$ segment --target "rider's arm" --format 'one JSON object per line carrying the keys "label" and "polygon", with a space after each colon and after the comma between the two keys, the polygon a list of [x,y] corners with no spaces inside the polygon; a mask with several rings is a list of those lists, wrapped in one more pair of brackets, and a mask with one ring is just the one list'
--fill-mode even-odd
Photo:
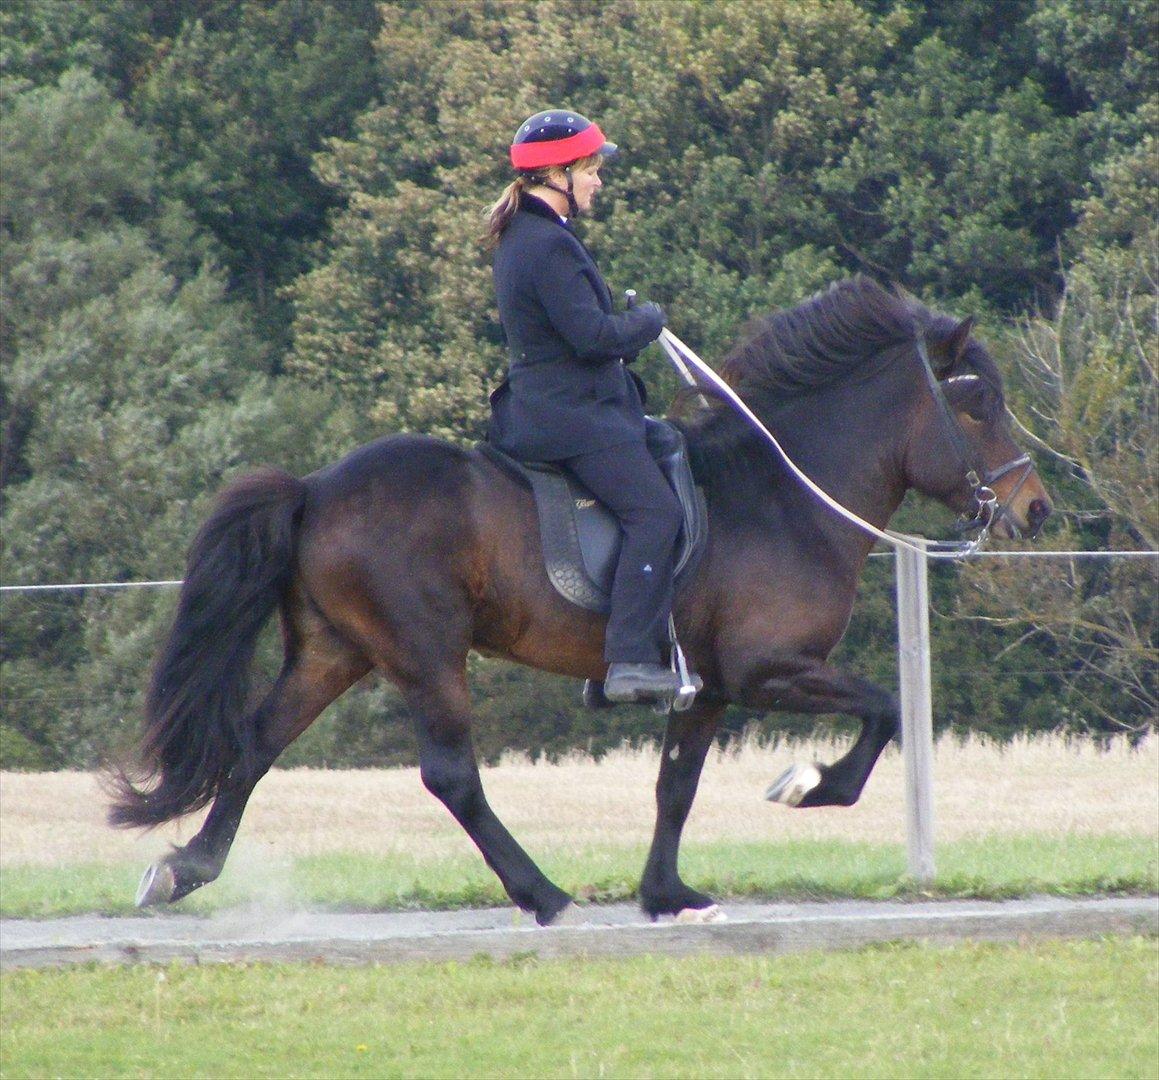
{"label": "rider's arm", "polygon": [[663,317],[654,306],[645,306],[618,313],[608,313],[601,308],[597,294],[572,238],[562,232],[535,268],[535,290],[553,327],[572,348],[579,359],[589,361],[603,361],[638,352],[658,336],[663,326]]}

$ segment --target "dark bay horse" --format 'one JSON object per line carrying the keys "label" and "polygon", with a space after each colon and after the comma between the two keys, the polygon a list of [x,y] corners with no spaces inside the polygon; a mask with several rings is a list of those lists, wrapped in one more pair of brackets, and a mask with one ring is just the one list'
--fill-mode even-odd
{"label": "dark bay horse", "polygon": [[[287,746],[335,699],[370,671],[378,671],[398,687],[414,715],[422,780],[466,830],[515,903],[546,925],[558,920],[572,898],[546,878],[494,814],[484,795],[473,750],[466,663],[469,650],[577,678],[602,679],[604,618],[563,601],[546,578],[531,493],[482,454],[418,435],[385,437],[302,479],[268,468],[228,485],[192,544],[175,620],[153,670],[139,764],[119,774],[110,819],[117,826],[153,826],[213,804],[199,833],[146,871],[138,903],[172,902],[219,876],[253,787]],[[689,712],[669,713],[656,789],[658,820],[640,887],[640,903],[649,916],[710,911],[713,900],[685,885],[678,873],[678,847],[708,749],[726,705],[857,716],[863,727],[850,751],[783,800],[800,807],[853,804],[900,720],[894,696],[825,662],[846,628],[871,539],[820,505],[730,406],[710,400],[681,421],[708,508],[710,537],[698,569],[677,597],[675,620],[682,645],[706,684]],[[1037,532],[1052,506],[1029,464],[1020,478],[1004,467],[1020,454],[1009,433],[999,370],[970,327],[856,277],[764,321],[723,361],[723,374],[810,477],[861,517],[883,528],[910,487],[964,513],[975,509],[974,467],[1004,502],[993,531],[1006,536]],[[271,691],[256,706],[249,702],[247,675],[259,631],[277,609],[281,615],[285,662]],[[920,360],[922,339],[938,383],[931,386]],[[934,400],[940,385],[949,410]]]}

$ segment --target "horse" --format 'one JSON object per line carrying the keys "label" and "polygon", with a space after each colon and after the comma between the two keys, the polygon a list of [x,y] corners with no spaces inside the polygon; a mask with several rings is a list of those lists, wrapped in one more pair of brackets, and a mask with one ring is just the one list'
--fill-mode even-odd
{"label": "horse", "polygon": [[[302,478],[268,467],[227,485],[191,545],[173,625],[158,654],[146,699],[144,733],[132,761],[114,770],[111,825],[150,828],[210,805],[200,832],[147,869],[137,899],[141,907],[176,901],[219,876],[253,788],[287,746],[348,688],[373,670],[397,686],[413,717],[422,782],[464,828],[514,903],[545,926],[564,919],[573,898],[544,875],[488,806],[472,745],[467,659],[470,650],[565,676],[601,680],[605,617],[563,600],[546,575],[531,492],[487,454],[422,435],[392,434],[363,446],[336,463]],[[673,618],[684,653],[705,684],[689,710],[669,711],[661,748],[653,839],[639,885],[638,902],[647,916],[711,917],[715,900],[685,884],[678,871],[679,844],[708,750],[727,706],[859,717],[861,730],[849,751],[833,764],[813,766],[779,798],[800,808],[855,804],[882,749],[899,730],[896,696],[826,661],[846,629],[872,538],[833,513],[797,482],[752,427],[718,397],[703,394],[673,410],[707,507],[709,538],[696,570],[677,592]],[[757,320],[721,362],[722,375],[811,479],[863,519],[883,529],[910,488],[965,514],[987,502],[994,536],[1036,535],[1052,509],[1048,493],[1011,436],[999,370],[967,319],[959,321],[861,276],[841,281],[793,308]],[[276,610],[280,613],[284,660],[270,691],[251,703],[248,676],[258,634]]]}

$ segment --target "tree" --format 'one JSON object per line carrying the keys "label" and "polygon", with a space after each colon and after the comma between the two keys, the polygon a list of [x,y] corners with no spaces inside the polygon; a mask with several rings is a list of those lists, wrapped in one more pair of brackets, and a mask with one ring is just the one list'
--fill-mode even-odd
{"label": "tree", "polygon": [[[517,121],[552,101],[581,109],[622,146],[594,215],[580,226],[616,293],[629,286],[666,305],[673,328],[710,359],[724,352],[748,316],[790,304],[856,268],[901,281],[953,314],[975,313],[999,355],[1022,358],[1008,379],[1013,409],[1030,430],[1067,529],[1060,542],[1090,547],[1154,542],[1154,255],[1156,80],[1152,6],[1142,0],[832,0],[602,3],[374,0],[22,0],[0,6],[0,227],[3,568],[9,581],[178,576],[181,551],[220,480],[262,461],[305,472],[375,432],[415,429],[468,443],[483,432],[490,389],[507,364],[481,236],[484,209],[511,177],[505,150]],[[1100,729],[1144,717],[1153,687],[1121,710],[1129,673],[1154,671],[1153,582],[1144,571],[1078,565],[1065,588],[1038,565],[1015,584],[990,562],[984,572],[934,574],[939,641],[956,659],[935,672],[944,714],[1000,731],[1063,722]],[[4,601],[4,761],[87,764],[132,708],[171,596],[95,594]],[[626,721],[572,712],[572,688],[480,664],[473,676],[495,697],[485,747],[606,743]],[[344,699],[299,753],[333,761],[402,760],[406,738],[370,726],[373,715],[402,715],[388,693]],[[894,665],[887,565],[876,559],[846,646],[860,668],[889,683]],[[1090,701],[1060,718],[1061,693],[1039,672],[1066,666]],[[654,349],[639,361],[660,412],[676,382]],[[904,507],[903,528],[948,529],[927,507]],[[994,608],[1003,586],[1025,606]],[[989,671],[985,694],[964,671]]]}
{"label": "tree", "polygon": [[[99,82],[85,72],[69,71],[52,87],[29,87],[6,98],[0,128],[6,176],[0,208],[4,244],[0,271],[6,315],[3,338],[5,458],[3,577],[8,584],[179,577],[182,549],[204,511],[208,496],[231,471],[264,458],[309,468],[351,442],[354,432],[327,395],[296,395],[268,384],[265,350],[249,329],[245,309],[225,298],[225,283],[209,258],[197,259],[195,232],[178,207],[161,198],[152,144]],[[156,640],[169,600],[157,595],[74,594],[4,598],[5,741],[24,759],[52,765],[92,761],[142,687],[147,654]],[[316,430],[316,447],[300,448],[302,428]]]}
{"label": "tree", "polygon": [[[1066,274],[1067,288],[1052,310],[1023,320],[1017,340],[1021,379],[1015,387],[1016,410],[1026,421],[1031,438],[1054,461],[1064,524],[1058,539],[1065,548],[1155,550],[1159,542],[1159,316],[1159,232],[1155,226],[1154,140],[1149,137],[1110,160],[1098,171],[1099,191],[1080,203],[1079,255]],[[962,612],[1015,629],[1042,654],[1066,666],[1069,688],[1081,703],[1070,722],[1097,730],[1139,733],[1155,728],[1159,714],[1159,607],[1155,564],[1149,560],[1075,561],[1067,565],[1017,566],[970,578],[978,593],[964,592]],[[978,614],[992,598],[1016,588],[1029,600],[999,616]]]}
{"label": "tree", "polygon": [[1036,38],[1039,55],[1063,71],[1074,92],[1085,96],[1090,107],[1108,106],[1121,115],[1133,114],[1141,102],[1154,95],[1159,84],[1159,59],[1153,46],[1157,27],[1155,5],[1148,0],[1040,0],[1026,24]]}
{"label": "tree", "polygon": [[177,32],[159,48],[160,56],[132,96],[133,115],[155,135],[167,190],[190,207],[197,221],[219,240],[234,283],[256,308],[265,335],[283,345],[288,315],[277,292],[305,269],[309,247],[316,239],[335,198],[311,172],[311,157],[326,137],[346,135],[352,117],[365,106],[374,90],[373,37],[378,18],[373,0],[280,0],[276,3],[213,5],[207,17],[188,7]]}
{"label": "tree", "polygon": [[[379,48],[383,103],[360,118],[355,139],[332,141],[317,168],[347,204],[334,223],[329,258],[294,285],[295,325],[288,370],[311,384],[335,383],[365,401],[382,425],[470,439],[479,435],[487,413],[486,392],[506,365],[485,252],[479,244],[483,208],[511,178],[505,152],[515,123],[550,101],[566,102],[595,118],[624,148],[623,162],[610,165],[605,208],[585,230],[615,288],[634,287],[678,310],[680,329],[695,344],[725,341],[753,311],[792,301],[838,274],[839,266],[808,171],[830,160],[853,131],[861,94],[900,17],[870,18],[853,3],[676,5],[623,2],[605,5],[598,23],[577,23],[571,4],[385,5]],[[652,373],[662,392],[672,386],[656,367]]]}
{"label": "tree", "polygon": [[1033,295],[1049,296],[1055,286],[1058,238],[1074,223],[1072,204],[1082,193],[1092,156],[1084,122],[1054,112],[1033,77],[994,92],[972,67],[971,58],[934,36],[917,45],[908,68],[894,76],[895,87],[877,94],[863,128],[842,164],[824,182],[839,208],[840,228],[847,245],[860,254],[866,265],[920,292],[948,298],[973,290],[996,310],[1018,310]]}

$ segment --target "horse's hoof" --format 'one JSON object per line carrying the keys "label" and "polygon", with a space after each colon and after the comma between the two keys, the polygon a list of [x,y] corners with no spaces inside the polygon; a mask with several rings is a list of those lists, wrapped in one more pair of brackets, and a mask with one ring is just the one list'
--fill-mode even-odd
{"label": "horse's hoof", "polygon": [[559,913],[544,925],[555,927],[577,926],[586,924],[588,920],[582,907],[573,901],[561,909]]}
{"label": "horse's hoof", "polygon": [[144,873],[136,894],[135,903],[138,908],[146,907],[170,902],[176,890],[176,878],[172,869],[167,863],[159,862],[151,865]]}
{"label": "horse's hoof", "polygon": [[795,764],[770,785],[765,794],[767,800],[781,803],[791,807],[797,807],[810,792],[820,785],[822,778],[821,773],[815,765],[807,765]]}
{"label": "horse's hoof", "polygon": [[675,921],[679,923],[694,924],[700,924],[715,923],[727,921],[728,916],[718,905],[713,904],[704,908],[683,908],[675,917]]}

